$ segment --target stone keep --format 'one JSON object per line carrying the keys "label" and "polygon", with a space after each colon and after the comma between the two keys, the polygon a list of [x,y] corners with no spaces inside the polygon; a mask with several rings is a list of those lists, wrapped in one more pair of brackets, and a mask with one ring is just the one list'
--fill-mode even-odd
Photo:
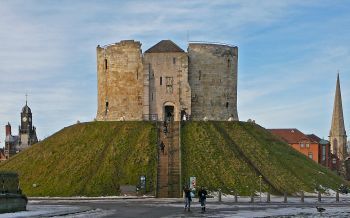
{"label": "stone keep", "polygon": [[133,40],[127,40],[116,44],[103,47],[97,47],[98,98],[98,105],[97,120],[142,120],[144,91],[143,86],[143,69],[141,47],[141,43]]}
{"label": "stone keep", "polygon": [[176,121],[181,120],[181,114],[189,114],[191,110],[191,90],[188,81],[188,57],[186,53],[174,43],[169,40],[164,40],[147,50],[144,54],[144,63],[147,68],[146,75],[149,75],[149,114],[156,114],[161,121],[170,116]]}
{"label": "stone keep", "polygon": [[189,81],[192,92],[192,110],[191,115],[194,120],[200,120],[205,118],[209,120],[226,120],[230,117],[234,120],[238,120],[237,107],[237,70],[238,48],[225,45],[209,44],[190,43],[188,48],[189,62]]}
{"label": "stone keep", "polygon": [[98,103],[97,120],[151,120],[155,119],[163,121],[169,118],[178,121],[186,114],[193,120],[229,120],[238,120],[237,109],[237,69],[238,47],[219,44],[197,43],[190,43],[187,53],[170,40],[162,40],[142,54],[140,41],[127,40],[103,47],[97,46]]}

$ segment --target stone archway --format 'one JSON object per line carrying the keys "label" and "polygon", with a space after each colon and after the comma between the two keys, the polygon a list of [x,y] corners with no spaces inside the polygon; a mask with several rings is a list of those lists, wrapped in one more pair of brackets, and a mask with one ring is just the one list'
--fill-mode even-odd
{"label": "stone archway", "polygon": [[164,121],[177,121],[178,117],[177,115],[177,111],[174,103],[170,102],[165,102],[163,106],[163,117]]}

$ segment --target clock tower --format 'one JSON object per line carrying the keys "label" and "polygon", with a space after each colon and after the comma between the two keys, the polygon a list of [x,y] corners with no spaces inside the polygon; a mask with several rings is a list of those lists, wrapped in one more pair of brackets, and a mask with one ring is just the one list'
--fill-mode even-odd
{"label": "clock tower", "polygon": [[35,143],[38,142],[37,136],[36,133],[36,129],[32,124],[32,113],[27,103],[27,99],[26,98],[26,103],[21,112],[21,124],[19,128],[20,143],[19,144],[19,150],[22,150]]}

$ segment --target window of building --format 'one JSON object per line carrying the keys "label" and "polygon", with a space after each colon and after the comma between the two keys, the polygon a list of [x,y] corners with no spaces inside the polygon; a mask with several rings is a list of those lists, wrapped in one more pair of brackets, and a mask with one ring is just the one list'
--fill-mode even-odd
{"label": "window of building", "polygon": [[305,143],[301,142],[303,143],[300,143],[300,147],[303,148],[305,147]]}
{"label": "window of building", "polygon": [[201,71],[199,69],[199,80],[201,80]]}
{"label": "window of building", "polygon": [[173,64],[176,64],[176,58],[174,56],[173,60]]}
{"label": "window of building", "polygon": [[107,63],[107,59],[104,59],[105,67],[106,71],[108,67]]}
{"label": "window of building", "polygon": [[228,108],[229,104],[229,102],[226,102],[226,108]]}
{"label": "window of building", "polygon": [[326,145],[322,145],[322,161],[325,161],[326,159]]}
{"label": "window of building", "polygon": [[169,94],[173,93],[173,77],[166,77],[166,92]]}
{"label": "window of building", "polygon": [[153,102],[153,91],[151,95],[151,99]]}
{"label": "window of building", "polygon": [[310,148],[310,144],[308,143],[306,143],[306,148]]}
{"label": "window of building", "polygon": [[162,85],[162,77],[160,77],[160,85]]}
{"label": "window of building", "polygon": [[336,164],[337,162],[336,158],[333,158],[332,161],[333,164]]}
{"label": "window of building", "polygon": [[313,159],[313,154],[314,153],[310,152],[309,151],[308,156],[310,159]]}

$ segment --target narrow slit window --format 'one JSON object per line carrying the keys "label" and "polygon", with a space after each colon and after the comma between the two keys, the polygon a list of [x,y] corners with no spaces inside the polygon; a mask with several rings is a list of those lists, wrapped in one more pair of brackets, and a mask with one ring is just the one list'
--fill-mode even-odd
{"label": "narrow slit window", "polygon": [[107,59],[104,59],[105,64],[105,68],[107,71],[108,67]]}
{"label": "narrow slit window", "polygon": [[201,80],[201,71],[199,69],[199,80]]}
{"label": "narrow slit window", "polygon": [[231,63],[230,59],[227,59],[227,67],[230,68],[231,64]]}
{"label": "narrow slit window", "polygon": [[162,77],[160,77],[160,85],[162,85]]}
{"label": "narrow slit window", "polygon": [[229,104],[229,102],[226,102],[226,108],[228,108]]}
{"label": "narrow slit window", "polygon": [[174,56],[173,60],[173,64],[176,64],[176,58]]}
{"label": "narrow slit window", "polygon": [[105,103],[105,113],[107,116],[109,103],[107,100]]}
{"label": "narrow slit window", "polygon": [[151,99],[153,102],[153,91],[151,95]]}

